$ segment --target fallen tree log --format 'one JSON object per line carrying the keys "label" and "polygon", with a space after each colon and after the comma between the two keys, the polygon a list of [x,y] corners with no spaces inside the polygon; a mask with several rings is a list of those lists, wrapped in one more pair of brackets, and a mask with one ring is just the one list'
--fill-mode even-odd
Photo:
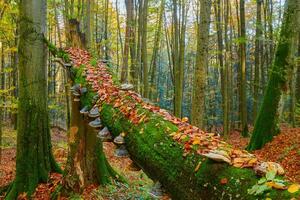
{"label": "fallen tree log", "polygon": [[[125,135],[126,146],[130,154],[131,159],[144,170],[147,175],[154,180],[158,180],[174,199],[249,199],[259,199],[268,197],[277,200],[296,198],[300,196],[299,192],[291,193],[285,190],[278,190],[274,189],[270,186],[267,193],[258,196],[250,195],[247,191],[255,185],[259,179],[253,168],[259,168],[263,162],[259,161],[251,154],[245,151],[235,149],[221,140],[217,135],[204,132],[197,128],[188,124],[187,119],[179,119],[174,117],[164,110],[149,103],[145,103],[139,95],[132,91],[126,90],[121,90],[118,86],[114,84],[109,70],[103,63],[95,61],[87,52],[77,49],[69,49],[68,51],[74,67],[72,69],[78,82],[87,87],[89,91],[98,93],[99,97],[96,106],[99,107],[102,123],[107,126],[114,136]],[[91,100],[85,99],[83,104],[90,104]],[[274,168],[278,174],[282,174],[282,170]]]}

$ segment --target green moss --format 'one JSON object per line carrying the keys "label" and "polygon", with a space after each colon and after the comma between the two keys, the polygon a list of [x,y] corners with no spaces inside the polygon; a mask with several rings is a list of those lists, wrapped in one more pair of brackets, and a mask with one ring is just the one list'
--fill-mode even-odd
{"label": "green moss", "polygon": [[62,49],[60,49],[58,48],[44,37],[43,40],[48,47],[49,50],[54,57],[62,58],[65,63],[69,63],[70,61],[69,55]]}
{"label": "green moss", "polygon": [[[161,117],[147,111],[138,106],[139,112],[148,112],[147,114],[151,119],[144,123],[138,125],[134,125],[125,118],[118,110],[107,104],[103,104],[101,112],[101,118],[103,122],[112,132],[115,136],[123,132],[127,133],[126,139],[126,145],[130,153],[131,157],[138,165],[142,167],[146,174],[151,178],[155,180],[159,180],[171,194],[173,199],[228,199],[250,199],[265,198],[266,195],[259,197],[248,195],[247,190],[253,186],[258,179],[252,169],[245,169],[235,168],[225,163],[217,163],[201,156],[192,153],[183,157],[183,147],[172,139],[168,134],[172,132],[177,131],[177,127],[171,123],[162,119]],[[273,199],[287,199],[298,195],[293,195],[277,190],[272,190],[269,195]],[[223,186],[220,182],[221,178],[226,178],[229,182]],[[195,173],[195,169],[200,162],[200,169]]]}

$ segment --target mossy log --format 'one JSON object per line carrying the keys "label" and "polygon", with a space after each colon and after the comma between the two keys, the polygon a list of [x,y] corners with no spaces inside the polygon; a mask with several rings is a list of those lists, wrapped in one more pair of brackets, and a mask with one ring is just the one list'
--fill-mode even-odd
{"label": "mossy log", "polygon": [[[295,198],[300,197],[300,192],[292,194],[285,190],[280,190],[272,189],[267,193],[260,196],[256,196],[248,194],[248,189],[255,185],[260,178],[254,171],[253,168],[241,168],[235,167],[224,162],[216,162],[192,150],[188,154],[184,143],[176,141],[171,135],[175,133],[179,132],[180,126],[168,119],[150,109],[148,109],[149,105],[137,100],[130,95],[135,93],[125,91],[121,91],[113,84],[111,75],[109,75],[109,70],[102,66],[105,64],[91,62],[91,57],[87,56],[87,52],[79,49],[69,49],[70,56],[74,63],[75,80],[82,85],[86,86],[90,92],[97,92],[100,98],[97,104],[99,108],[102,122],[110,130],[114,137],[119,136],[122,132],[125,137],[126,146],[132,160],[152,179],[160,182],[163,186],[171,195],[173,199],[187,200],[212,199],[262,199],[267,197],[280,200]],[[139,116],[143,115],[145,120],[140,120],[136,123],[131,117],[122,113],[129,108],[134,111]],[[91,103],[90,98],[80,99],[85,106]],[[75,62],[80,59],[81,55],[85,55],[86,61]],[[198,148],[206,148],[201,143]],[[199,134],[207,135],[204,132]],[[222,142],[223,145],[227,143]]]}
{"label": "mossy log", "polygon": [[[106,101],[100,96],[101,100],[96,103],[99,107],[102,124],[108,127],[111,132],[115,137],[121,133],[125,133],[126,146],[133,161],[142,168],[147,175],[154,180],[160,182],[163,186],[171,195],[173,199],[187,200],[212,199],[260,199],[268,197],[272,199],[284,200],[285,199],[299,198],[300,192],[292,194],[285,190],[277,190],[273,189],[261,196],[255,196],[248,194],[247,190],[257,183],[260,177],[256,175],[252,168],[242,168],[234,167],[224,162],[217,162],[195,152],[186,153],[184,145],[170,137],[170,133],[178,131],[179,127],[159,114],[143,107],[140,101],[134,102],[137,113],[146,115],[147,120],[140,123],[133,123],[131,119],[123,114],[120,108],[112,100],[110,103]],[[69,55],[74,64],[71,70],[74,75],[74,81],[88,88],[88,93],[85,97],[81,98],[81,106],[91,105],[93,94],[101,92],[91,85],[91,82],[96,84],[96,88],[101,88],[100,84],[106,85],[111,83],[111,80],[104,79],[110,76],[104,72],[104,77],[95,74],[91,75],[98,81],[89,80],[86,73],[93,68],[96,73],[104,69],[96,69],[96,65],[100,66],[104,64],[91,62],[91,58],[86,51],[74,48],[68,50]],[[81,61],[81,55],[85,56],[87,60]],[[107,92],[105,98],[114,94]],[[129,98],[134,101],[129,95],[125,100]],[[125,106],[129,102],[123,102]],[[102,88],[102,92],[106,89]],[[107,69],[108,74],[110,69]]]}
{"label": "mossy log", "polygon": [[[137,126],[133,124],[115,108],[111,105],[107,104],[102,104],[101,108],[101,118],[103,122],[115,136],[123,132],[127,133],[125,138],[126,142],[126,146],[130,154],[131,159],[139,165],[148,176],[154,180],[159,180],[163,186],[171,195],[173,199],[184,199],[193,200],[206,199],[260,199],[264,196],[257,197],[248,194],[247,190],[251,188],[257,182],[259,178],[255,173],[253,169],[243,169],[234,167],[227,164],[214,161],[199,155],[193,154],[184,155],[183,146],[177,143],[166,134],[170,130],[176,131],[177,127],[173,124],[165,120],[161,117],[146,110],[141,108],[140,112],[146,112],[150,120]],[[290,199],[299,195],[299,193],[294,195],[287,192],[273,189],[269,192],[268,197],[279,200]],[[229,181],[225,184],[221,183],[222,178]]]}

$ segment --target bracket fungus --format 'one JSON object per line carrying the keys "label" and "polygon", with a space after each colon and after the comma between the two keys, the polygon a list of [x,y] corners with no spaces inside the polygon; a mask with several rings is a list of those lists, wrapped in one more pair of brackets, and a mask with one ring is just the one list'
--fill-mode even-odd
{"label": "bracket fungus", "polygon": [[104,127],[103,129],[99,131],[97,136],[101,139],[102,142],[111,142],[113,138],[107,127]]}
{"label": "bracket fungus", "polygon": [[103,126],[99,117],[94,120],[90,122],[89,121],[89,126],[90,126],[94,128],[101,128]]}

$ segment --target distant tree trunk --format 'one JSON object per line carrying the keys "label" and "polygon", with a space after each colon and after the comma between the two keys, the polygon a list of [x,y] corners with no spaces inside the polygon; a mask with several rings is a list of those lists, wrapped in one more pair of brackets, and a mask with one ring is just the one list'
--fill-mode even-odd
{"label": "distant tree trunk", "polygon": [[256,2],[257,8],[256,27],[255,49],[255,59],[254,86],[254,91],[253,98],[254,96],[253,109],[253,120],[255,120],[257,115],[258,106],[259,96],[259,73],[261,65],[261,54],[263,53],[262,48],[261,41],[262,33],[262,29],[261,14],[262,0],[257,0]]}
{"label": "distant tree trunk", "polygon": [[245,15],[245,0],[241,0],[240,3],[240,28],[241,32],[240,39],[240,100],[240,114],[242,133],[241,133],[244,137],[248,136],[248,132],[247,113],[247,106],[246,85],[246,36]]}
{"label": "distant tree trunk", "polygon": [[27,0],[22,0],[19,5],[20,17],[19,25],[20,34],[18,50],[19,54],[19,80],[18,129],[17,142],[16,177],[5,199],[16,199],[18,194],[26,192],[29,197],[34,191],[39,182],[46,182],[50,171],[61,171],[55,162],[51,150],[50,130],[49,127],[47,103],[47,89],[46,60],[47,56],[46,47],[43,42],[43,35],[45,35],[46,25],[46,0],[39,1]]}
{"label": "distant tree trunk", "polygon": [[105,0],[105,12],[104,19],[105,17],[104,22],[104,34],[105,46],[104,44],[105,48],[105,59],[108,60],[110,59],[109,52],[109,46],[108,31],[108,25],[109,21],[108,23],[109,17],[109,0]]}
{"label": "distant tree trunk", "polygon": [[[4,106],[4,99],[1,95],[0,98],[0,163],[1,165],[2,151],[2,135],[3,133],[2,134],[3,123],[2,125],[3,121],[3,111],[2,106]],[[4,88],[4,45],[5,44],[1,43],[1,60],[0,77],[0,81],[1,85],[0,88],[3,92]]]}
{"label": "distant tree trunk", "polygon": [[[118,5],[118,0],[116,0],[116,4],[115,4],[117,15],[117,31],[118,35],[117,44],[117,74],[119,74],[120,59],[119,52],[119,45],[120,43],[121,59],[123,62],[124,54],[123,49],[123,45],[121,33],[120,22],[119,12]],[[123,82],[122,80],[121,82]]]}
{"label": "distant tree trunk", "polygon": [[[274,56],[274,50],[273,27],[273,0],[266,0],[267,8],[267,18],[268,30],[269,48],[269,56],[270,58],[268,59],[266,71],[268,71],[269,68],[272,64]],[[263,84],[263,88],[265,87]]]}
{"label": "distant tree trunk", "polygon": [[266,143],[272,140],[273,136],[279,133],[278,120],[278,106],[282,92],[286,86],[286,72],[288,63],[287,59],[289,55],[291,47],[292,40],[296,32],[295,27],[299,26],[296,22],[299,17],[300,0],[287,0],[286,3],[284,16],[280,34],[280,38],[278,44],[275,57],[269,79],[268,83],[261,107],[255,123],[254,129],[248,148],[249,150],[253,150],[262,148]]}
{"label": "distant tree trunk", "polygon": [[123,62],[121,72],[121,82],[124,83],[128,81],[128,67],[129,53],[130,39],[132,30],[133,6],[133,1],[131,0],[127,0],[125,1],[126,7],[127,16],[126,19],[126,23],[125,38],[123,56]]}
{"label": "distant tree trunk", "polygon": [[93,39],[93,33],[94,16],[93,7],[94,9],[94,0],[87,0],[86,16],[85,27],[86,46],[86,47],[91,50],[94,47],[92,46],[94,42]]}
{"label": "distant tree trunk", "polygon": [[182,108],[181,107],[182,102],[182,98],[180,94],[183,91],[180,91],[179,78],[180,74],[179,67],[179,31],[178,12],[178,0],[173,0],[173,19],[172,40],[171,44],[172,50],[172,56],[174,83],[174,115],[177,117],[181,117],[181,112]]}
{"label": "distant tree trunk", "polygon": [[131,61],[130,70],[130,78],[136,90],[138,86],[138,72],[136,56],[136,33],[135,29],[136,22],[134,10],[135,6],[135,1],[133,0],[128,0],[130,3],[130,9],[129,7],[130,12],[130,16],[128,16],[130,21],[130,36],[129,40],[130,54]]}
{"label": "distant tree trunk", "polygon": [[224,70],[224,59],[223,55],[224,51],[222,26],[221,9],[221,0],[216,0],[215,4],[214,5],[216,23],[217,33],[217,38],[218,50],[218,54],[217,52],[220,67],[221,81],[221,92],[223,100],[223,111],[224,109]]}
{"label": "distant tree trunk", "polygon": [[143,97],[148,98],[149,96],[149,82],[148,67],[147,48],[147,26],[148,8],[148,0],[142,0],[144,1],[143,6],[143,26],[141,42],[141,61],[143,72]]}
{"label": "distant tree trunk", "polygon": [[224,103],[223,117],[224,135],[227,139],[230,133],[230,125],[231,121],[230,116],[230,104],[231,100],[230,93],[231,88],[230,85],[230,67],[231,63],[230,58],[230,45],[228,37],[228,30],[229,18],[230,4],[229,0],[225,0],[225,4],[224,25],[225,35],[224,33],[225,47],[225,60],[224,79],[224,86],[223,105]]}
{"label": "distant tree trunk", "polygon": [[[186,11],[185,0],[180,1],[176,0],[173,0],[173,20],[172,41],[171,45],[172,49],[172,56],[174,83],[174,115],[178,117],[182,117],[182,108],[183,88],[184,69],[185,61],[184,63],[185,51],[185,43],[186,21]],[[180,11],[180,17],[178,16]]]}
{"label": "distant tree trunk", "polygon": [[151,71],[150,90],[150,98],[153,100],[155,100],[157,95],[156,86],[156,80],[157,62],[157,58],[159,55],[158,53],[160,46],[161,35],[163,22],[163,16],[165,8],[165,0],[162,0],[161,3],[158,19],[158,23],[156,32],[155,37],[151,62]]}
{"label": "distant tree trunk", "polygon": [[298,45],[297,49],[298,53],[297,66],[297,74],[296,85],[296,89],[295,93],[297,102],[299,105],[300,107],[300,32],[298,35]]}
{"label": "distant tree trunk", "polygon": [[[142,40],[143,24],[143,8],[144,0],[138,0],[138,28],[137,33],[138,31],[137,42],[137,47],[136,54],[137,52],[136,60],[137,66],[138,82],[141,83],[143,78],[141,62],[141,56],[142,46],[141,48],[142,43],[141,38]],[[141,85],[137,86],[138,89],[141,94],[143,93],[143,84],[139,84]]]}
{"label": "distant tree trunk", "polygon": [[53,3],[55,17],[55,20],[57,31],[59,46],[61,49],[62,47],[61,31],[59,26],[59,22],[57,8],[57,4],[54,0]]}
{"label": "distant tree trunk", "polygon": [[191,120],[192,124],[201,128],[204,128],[205,102],[205,98],[206,76],[206,70],[208,67],[208,60],[209,54],[208,56],[209,33],[210,22],[211,4],[211,0],[204,0],[200,2],[200,19],[197,30],[197,49],[196,64],[194,73],[193,90],[192,103]]}
{"label": "distant tree trunk", "polygon": [[186,0],[182,0],[180,1],[180,5],[181,17],[180,15],[181,22],[179,28],[180,32],[179,36],[179,61],[178,68],[179,72],[178,75],[179,75],[177,84],[179,85],[175,86],[178,87],[177,92],[176,94],[175,92],[175,97],[177,97],[178,103],[179,104],[175,107],[179,109],[180,107],[180,112],[178,116],[181,117],[182,117],[182,106],[184,87],[184,78],[185,58],[185,49],[186,49],[185,45],[186,41],[186,25],[187,15]]}

